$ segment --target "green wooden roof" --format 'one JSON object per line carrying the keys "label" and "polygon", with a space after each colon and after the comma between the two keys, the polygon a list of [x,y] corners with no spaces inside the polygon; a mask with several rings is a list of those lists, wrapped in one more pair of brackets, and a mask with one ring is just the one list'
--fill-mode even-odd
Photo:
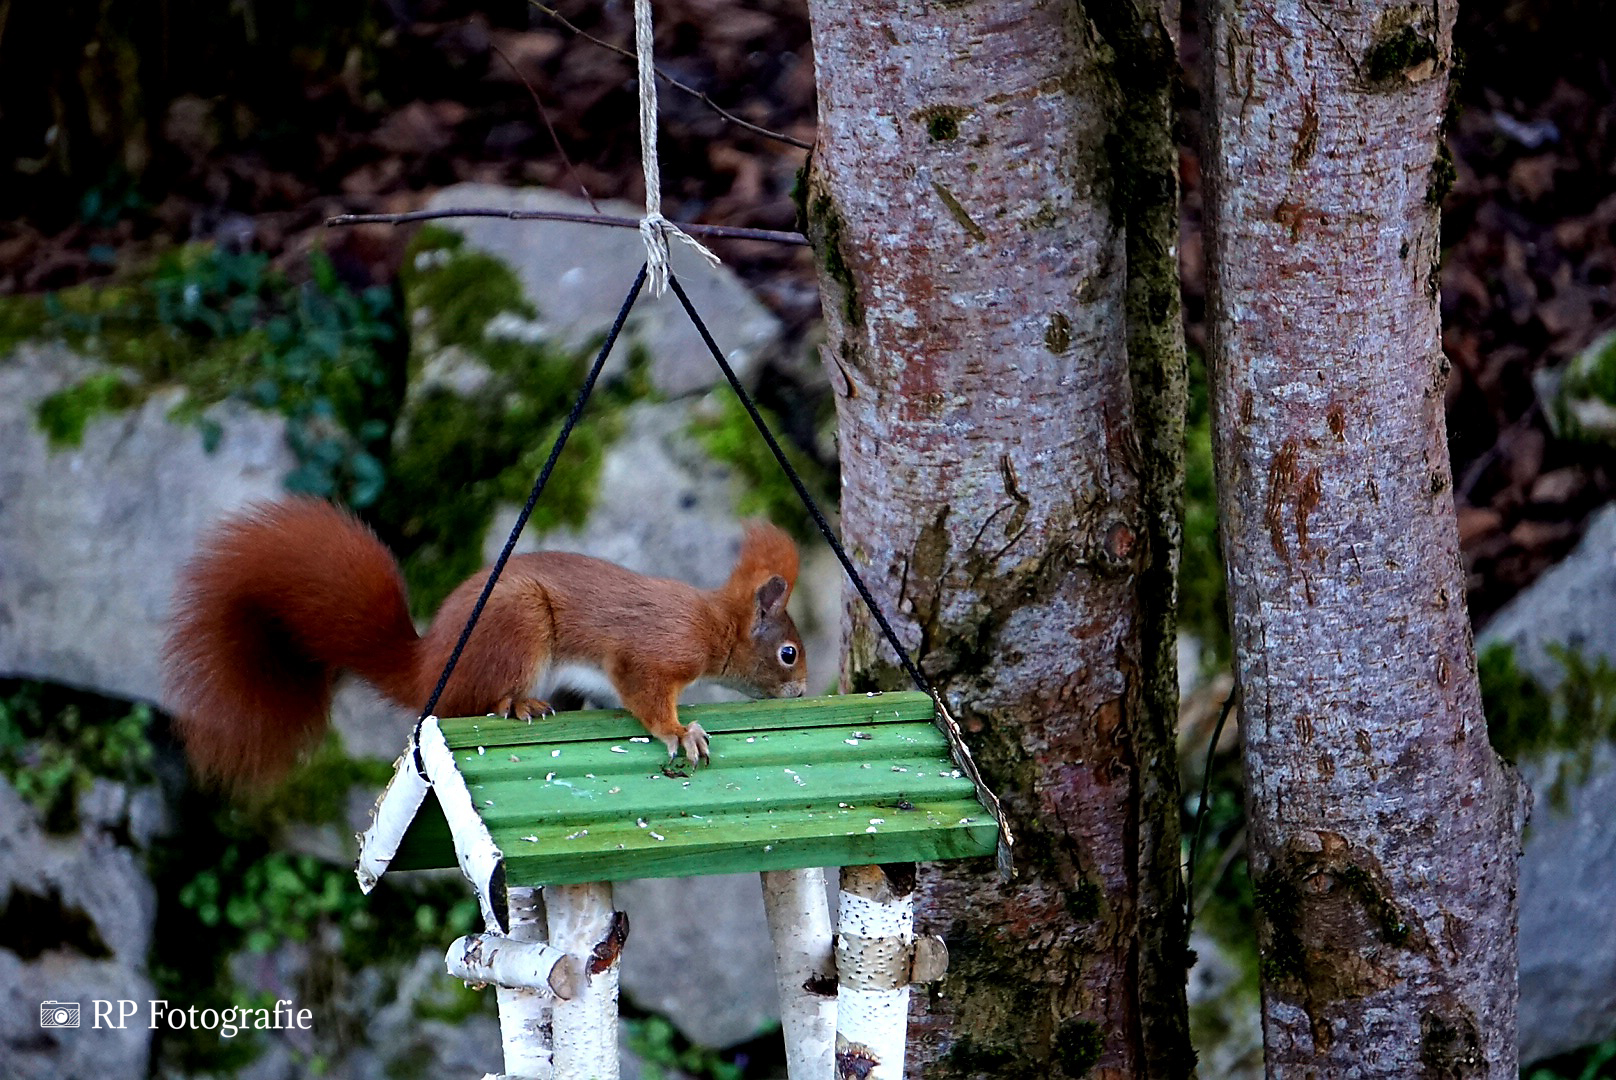
{"label": "green wooden roof", "polygon": [[[667,754],[630,715],[620,710],[567,713],[531,723],[484,716],[438,721],[476,807],[504,858],[506,884],[526,886],[994,855],[998,828],[949,754],[947,739],[934,724],[934,702],[924,693],[908,692],[681,707],[682,720],[700,723],[711,736],[712,764],[682,775],[666,773]],[[390,865],[395,870],[453,867],[456,861],[447,825],[434,797],[427,798]]]}

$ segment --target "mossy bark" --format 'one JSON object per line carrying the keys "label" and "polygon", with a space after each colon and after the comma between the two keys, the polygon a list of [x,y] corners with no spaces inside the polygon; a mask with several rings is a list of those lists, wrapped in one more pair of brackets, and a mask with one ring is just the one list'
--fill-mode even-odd
{"label": "mossy bark", "polygon": [[[1017,831],[1018,880],[1001,884],[988,861],[923,868],[916,919],[949,940],[950,973],[912,1007],[911,1076],[1188,1075],[1178,837],[1171,585],[1179,534],[1183,381],[1177,317],[1174,171],[1166,121],[1172,43],[1144,41],[1173,21],[1151,6],[1136,16],[1093,18],[1083,5],[898,3],[878,10],[840,0],[811,2],[820,86],[820,133],[804,203],[819,263],[828,333],[823,355],[838,399],[844,537],[926,674],[949,696],[989,782],[1000,793]],[[851,606],[846,680],[851,689],[902,685],[902,675],[865,612]]]}
{"label": "mossy bark", "polygon": [[1440,140],[1456,1],[1294,7],[1225,0],[1209,6],[1206,46],[1208,321],[1215,450],[1242,716],[1251,868],[1257,903],[1268,1076],[1515,1077],[1515,887],[1522,805],[1518,780],[1492,753],[1481,709],[1452,501],[1443,404],[1446,373],[1432,273],[1440,257],[1437,207],[1425,196],[1443,168]]}

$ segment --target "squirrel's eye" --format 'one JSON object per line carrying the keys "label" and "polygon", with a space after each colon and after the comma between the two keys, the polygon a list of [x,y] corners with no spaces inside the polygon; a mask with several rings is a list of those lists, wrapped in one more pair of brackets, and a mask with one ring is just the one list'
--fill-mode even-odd
{"label": "squirrel's eye", "polygon": [[794,665],[797,659],[798,651],[794,645],[787,644],[780,647],[778,655],[780,662],[784,665],[789,667]]}

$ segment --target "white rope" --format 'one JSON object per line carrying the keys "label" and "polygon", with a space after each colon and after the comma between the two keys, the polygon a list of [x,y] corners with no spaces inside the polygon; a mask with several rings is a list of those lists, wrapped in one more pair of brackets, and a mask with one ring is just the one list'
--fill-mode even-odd
{"label": "white rope", "polygon": [[671,269],[668,236],[674,236],[693,248],[712,265],[717,266],[721,261],[715,254],[664,217],[661,212],[661,193],[657,147],[657,99],[651,7],[651,0],[635,0],[634,7],[639,90],[640,132],[646,191],[646,213],[639,223],[639,229],[647,249],[648,283],[653,295],[659,297],[665,294]]}

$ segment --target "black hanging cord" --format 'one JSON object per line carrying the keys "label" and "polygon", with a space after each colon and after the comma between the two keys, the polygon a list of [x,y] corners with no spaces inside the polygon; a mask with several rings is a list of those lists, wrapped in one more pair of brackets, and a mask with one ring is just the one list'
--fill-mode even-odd
{"label": "black hanging cord", "polygon": [[670,274],[668,282],[756,427],[812,517],[823,537],[833,551],[917,688],[935,698],[936,692],[905,649],[820,509],[765,422],[753,400],[732,369],[676,277]]}
{"label": "black hanging cord", "polygon": [[969,778],[981,801],[997,822],[999,829],[997,860],[1001,878],[1007,882],[1013,876],[1011,850],[1013,841],[1010,825],[996,796],[983,779],[963,738],[963,734],[941,697],[911,658],[826,519],[782,449],[750,396],[732,369],[676,277],[669,273],[669,283],[716,362],[814,521],[917,688],[931,697],[938,712],[938,725],[947,737],[955,762]]}
{"label": "black hanging cord", "polygon": [[498,558],[493,565],[480,595],[438,681],[417,722],[417,728],[434,711],[504,567],[550,476],[568,437],[578,422],[606,361],[647,278],[648,267],[643,264],[610,329],[524,505]]}

